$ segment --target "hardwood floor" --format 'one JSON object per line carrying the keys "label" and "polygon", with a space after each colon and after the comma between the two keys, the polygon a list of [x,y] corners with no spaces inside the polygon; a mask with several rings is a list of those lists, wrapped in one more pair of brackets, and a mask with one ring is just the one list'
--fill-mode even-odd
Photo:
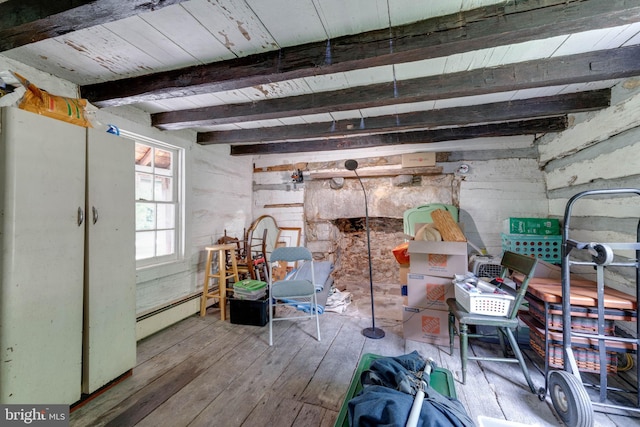
{"label": "hardwood floor", "polygon": [[[344,314],[327,312],[321,315],[322,342],[315,341],[315,323],[311,320],[276,322],[274,329],[274,347],[268,346],[268,327],[238,325],[220,321],[218,309],[210,308],[206,317],[192,316],[138,343],[138,363],[131,376],[72,410],[70,426],[225,426],[333,426],[335,422],[359,361],[364,353],[394,356],[417,350],[423,357],[432,357],[438,365],[450,370],[454,376],[457,395],[474,421],[480,415],[538,426],[562,426],[553,410],[550,398],[543,402],[530,392],[518,366],[514,364],[470,362],[466,385],[459,383],[459,354],[449,355],[450,349],[403,339],[402,323],[376,306],[376,325],[385,330],[386,336],[378,340],[366,339],[360,331],[371,324],[370,314],[365,310],[359,311],[356,300]],[[633,418],[595,413],[596,426],[619,426],[640,425],[637,418]],[[489,343],[474,344],[472,351],[484,354],[499,351],[499,346]],[[536,385],[543,386],[543,376],[532,367],[532,376]]]}

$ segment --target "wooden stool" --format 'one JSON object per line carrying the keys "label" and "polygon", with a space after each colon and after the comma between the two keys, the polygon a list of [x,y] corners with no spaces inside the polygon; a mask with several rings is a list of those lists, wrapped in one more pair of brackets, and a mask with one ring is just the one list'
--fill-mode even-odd
{"label": "wooden stool", "polygon": [[[221,312],[221,320],[225,321],[226,303],[227,280],[233,278],[235,284],[239,279],[235,252],[236,244],[220,244],[206,247],[207,257],[201,302],[200,316],[205,316],[206,312],[206,303],[209,298],[218,298]],[[212,273],[212,264],[214,251],[218,253],[218,269],[216,273]],[[219,288],[209,291],[210,279],[217,279]],[[226,267],[226,251],[230,251],[231,267],[230,271]]]}

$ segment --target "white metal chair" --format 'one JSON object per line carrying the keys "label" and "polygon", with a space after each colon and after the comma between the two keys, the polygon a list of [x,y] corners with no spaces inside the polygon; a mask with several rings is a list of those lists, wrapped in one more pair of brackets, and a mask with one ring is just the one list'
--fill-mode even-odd
{"label": "white metal chair", "polygon": [[[298,246],[294,247],[282,247],[274,249],[272,253],[268,264],[270,270],[273,268],[273,264],[280,261],[287,262],[311,262],[311,281],[306,279],[298,279],[274,281],[274,276],[272,271],[269,271],[268,277],[269,291],[269,344],[273,346],[273,321],[280,320],[310,318],[315,317],[316,321],[317,336],[317,340],[320,341],[319,313],[317,302],[316,291],[314,284],[315,280],[312,255],[307,248]],[[307,310],[301,310],[303,314],[294,316],[280,317],[274,317],[276,306],[288,305],[301,306],[309,309]]]}

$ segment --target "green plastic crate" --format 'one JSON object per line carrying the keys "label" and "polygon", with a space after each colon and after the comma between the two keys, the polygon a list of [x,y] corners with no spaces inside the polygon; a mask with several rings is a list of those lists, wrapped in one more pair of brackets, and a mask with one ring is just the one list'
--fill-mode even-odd
{"label": "green plastic crate", "polygon": [[260,290],[266,287],[267,283],[263,281],[249,279],[245,279],[234,284],[232,288],[244,291],[249,292]]}
{"label": "green plastic crate", "polygon": [[522,234],[545,235],[560,235],[560,224],[558,219],[552,218],[521,218],[511,217],[511,218],[504,220],[503,231],[506,234]]}
{"label": "green plastic crate", "polygon": [[[348,402],[362,390],[362,386],[360,379],[362,372],[369,368],[373,360],[384,357],[387,357],[368,353],[362,356],[352,380],[336,421],[333,427],[349,427],[348,414]],[[441,394],[453,398],[457,398],[453,377],[450,371],[443,368],[437,367],[431,372],[429,386]]]}
{"label": "green plastic crate", "polygon": [[502,243],[502,250],[509,251],[528,256],[540,259],[547,262],[557,264],[561,262],[561,254],[562,236],[539,236],[531,235],[509,234],[501,233]]}

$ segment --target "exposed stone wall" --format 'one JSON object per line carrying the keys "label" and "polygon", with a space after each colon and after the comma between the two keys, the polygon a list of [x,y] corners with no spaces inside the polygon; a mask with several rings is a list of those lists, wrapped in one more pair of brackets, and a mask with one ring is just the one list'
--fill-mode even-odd
{"label": "exposed stone wall", "polygon": [[[342,186],[337,187],[328,179],[306,182],[304,210],[305,219],[306,243],[317,259],[325,259],[333,261],[335,265],[333,276],[337,289],[347,289],[350,284],[369,285],[369,274],[366,231],[364,226],[365,212],[365,200],[362,187],[357,179],[345,179]],[[393,248],[405,240],[403,225],[403,214],[405,210],[424,204],[435,203],[454,204],[456,183],[452,175],[439,175],[437,176],[422,176],[409,181],[401,181],[394,177],[362,178],[362,182],[367,195],[368,213],[370,220],[370,233],[373,279],[374,284],[399,283],[399,269],[392,252]]]}

